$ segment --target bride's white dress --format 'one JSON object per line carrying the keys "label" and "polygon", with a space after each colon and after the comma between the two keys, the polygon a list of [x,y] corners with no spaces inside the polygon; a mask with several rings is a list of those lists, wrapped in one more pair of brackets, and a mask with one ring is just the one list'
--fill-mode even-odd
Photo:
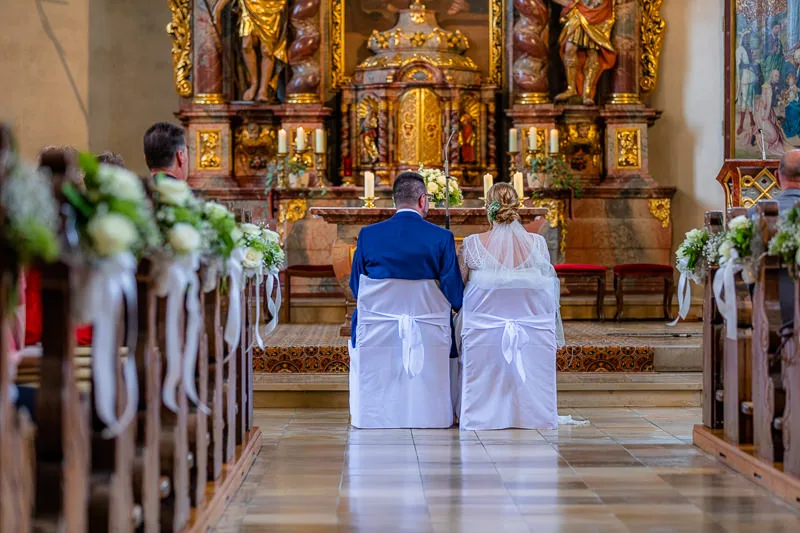
{"label": "bride's white dress", "polygon": [[550,429],[560,424],[576,424],[570,416],[558,417],[556,405],[556,349],[565,344],[559,309],[559,280],[550,261],[546,240],[540,235],[528,233],[518,221],[510,224],[497,224],[489,233],[468,236],[464,241],[462,252],[462,268],[469,269],[463,307],[457,319],[457,337],[461,359],[461,392],[460,421],[462,429],[498,429],[512,427]]}

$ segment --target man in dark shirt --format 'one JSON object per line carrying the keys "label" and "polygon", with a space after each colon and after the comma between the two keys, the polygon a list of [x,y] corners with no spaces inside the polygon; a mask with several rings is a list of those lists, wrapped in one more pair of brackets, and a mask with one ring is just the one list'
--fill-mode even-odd
{"label": "man in dark shirt", "polygon": [[167,122],[161,122],[155,124],[148,129],[143,138],[145,159],[152,176],[162,174],[175,179],[186,181],[189,173],[189,164],[185,133],[182,127]]}

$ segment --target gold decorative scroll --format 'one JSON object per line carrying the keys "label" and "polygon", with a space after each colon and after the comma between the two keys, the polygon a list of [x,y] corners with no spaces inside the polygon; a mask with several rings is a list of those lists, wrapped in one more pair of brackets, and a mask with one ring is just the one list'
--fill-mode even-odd
{"label": "gold decorative scroll", "polygon": [[640,88],[643,93],[652,92],[656,87],[658,75],[659,59],[663,44],[663,40],[666,24],[661,15],[662,0],[640,0],[642,13],[640,24],[641,68]]}
{"label": "gold decorative scroll", "polygon": [[173,42],[171,54],[172,53],[175,87],[177,94],[182,97],[192,97],[193,87],[191,79],[192,64],[191,53],[191,41],[192,37],[191,22],[191,0],[168,0],[168,6],[172,15],[172,21],[167,25],[166,30]]}
{"label": "gold decorative scroll", "polygon": [[345,82],[345,58],[344,54],[345,46],[345,0],[330,0],[330,56],[331,60],[330,69],[330,78],[331,90],[337,91]]}
{"label": "gold decorative scroll", "polygon": [[[277,227],[281,244],[285,244],[285,235],[288,224],[292,224],[306,217],[308,209],[308,204],[306,199],[302,198],[287,200],[280,200],[279,205]],[[352,256],[350,261],[352,264]]]}
{"label": "gold decorative scroll", "polygon": [[547,208],[547,214],[544,216],[551,229],[559,228],[560,236],[559,248],[562,255],[566,254],[567,239],[566,208],[566,204],[565,200],[559,199],[532,198],[531,202],[531,206],[537,208]]}
{"label": "gold decorative scroll", "polygon": [[197,146],[198,150],[197,161],[197,168],[201,170],[217,170],[222,168],[220,152],[221,136],[219,130],[201,130],[197,132]]}
{"label": "gold decorative scroll", "polygon": [[503,63],[504,51],[504,13],[502,0],[490,0],[489,11],[490,53],[488,82],[502,87],[504,79],[504,67]]}
{"label": "gold decorative scroll", "polygon": [[617,168],[624,169],[637,169],[641,168],[641,140],[639,128],[623,128],[616,131],[616,141],[615,146],[616,164]]}
{"label": "gold decorative scroll", "polygon": [[664,199],[653,199],[649,200],[649,211],[655,218],[661,222],[662,228],[668,228],[671,220],[671,200],[668,198]]}

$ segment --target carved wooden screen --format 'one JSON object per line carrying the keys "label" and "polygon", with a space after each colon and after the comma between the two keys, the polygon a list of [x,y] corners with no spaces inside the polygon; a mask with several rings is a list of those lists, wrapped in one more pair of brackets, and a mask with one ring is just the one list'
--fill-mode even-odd
{"label": "carved wooden screen", "polygon": [[735,207],[749,208],[760,200],[775,199],[780,195],[781,190],[776,177],[776,173],[779,161],[739,160],[727,160],[718,174],[717,180],[725,190],[726,208]]}

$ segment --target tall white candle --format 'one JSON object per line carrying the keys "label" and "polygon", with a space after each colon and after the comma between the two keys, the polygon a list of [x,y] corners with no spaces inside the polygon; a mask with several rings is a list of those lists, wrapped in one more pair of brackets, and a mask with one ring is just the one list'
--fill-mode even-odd
{"label": "tall white candle", "polygon": [[550,129],[550,153],[559,153],[559,133],[557,129]]}
{"label": "tall white candle", "polygon": [[299,151],[305,150],[306,146],[306,142],[305,131],[303,127],[298,127],[296,134],[296,149]]}
{"label": "tall white candle", "polygon": [[516,153],[519,151],[518,144],[518,131],[515,127],[509,130],[509,140],[508,151],[511,153]]}
{"label": "tall white candle", "polygon": [[483,180],[484,194],[484,198],[488,198],[488,193],[490,189],[493,185],[493,177],[492,175],[488,173],[484,175]]}
{"label": "tall white candle", "polygon": [[288,153],[288,146],[287,133],[285,129],[280,129],[278,133],[278,154],[284,154]]}
{"label": "tall white candle", "polygon": [[528,131],[528,147],[530,151],[535,151],[537,147],[537,133],[535,127],[530,127]]}
{"label": "tall white candle", "polygon": [[317,154],[321,154],[326,152],[326,141],[325,130],[321,128],[317,128],[315,131],[315,150]]}
{"label": "tall white candle", "polygon": [[367,171],[364,175],[364,194],[365,198],[375,198],[375,175],[371,172]]}
{"label": "tall white candle", "polygon": [[513,186],[520,200],[524,197],[524,191],[523,174],[520,172],[516,172],[513,176]]}

